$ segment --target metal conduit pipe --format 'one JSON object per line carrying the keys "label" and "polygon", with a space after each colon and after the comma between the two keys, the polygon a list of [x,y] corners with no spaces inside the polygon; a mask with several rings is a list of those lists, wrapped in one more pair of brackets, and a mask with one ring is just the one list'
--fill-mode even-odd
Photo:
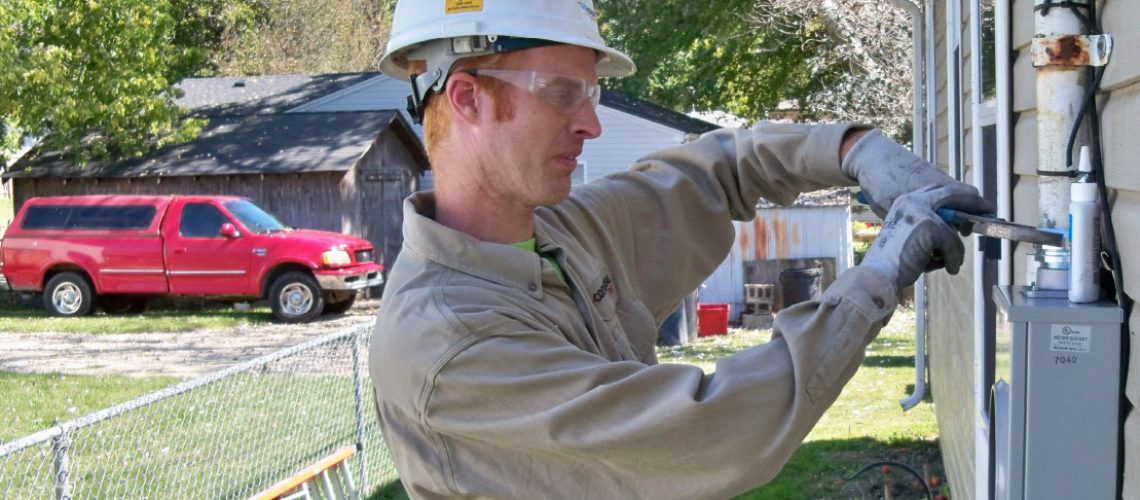
{"label": "metal conduit pipe", "polygon": [[[920,157],[924,156],[927,144],[923,128],[925,110],[923,104],[923,74],[925,46],[925,35],[923,10],[909,0],[891,0],[895,5],[907,11],[911,21],[912,37],[912,130],[913,152]],[[920,403],[925,395],[926,352],[925,347],[926,326],[925,315],[925,276],[916,281],[914,298],[916,323],[915,344],[915,387],[913,393],[899,402],[905,412]]]}
{"label": "metal conduit pipe", "polygon": [[[1036,67],[1037,143],[1039,207],[1039,227],[1068,229],[1068,207],[1070,199],[1069,177],[1049,174],[1065,173],[1074,160],[1065,156],[1066,146],[1085,92],[1086,79],[1084,66],[1051,64]],[[1081,34],[1085,32],[1081,19],[1070,9],[1055,5],[1048,9],[1035,10],[1035,38],[1039,38]],[[1087,135],[1083,134],[1077,140],[1078,145],[1087,143]],[[1050,2],[1045,0],[1035,0],[1036,7]]]}

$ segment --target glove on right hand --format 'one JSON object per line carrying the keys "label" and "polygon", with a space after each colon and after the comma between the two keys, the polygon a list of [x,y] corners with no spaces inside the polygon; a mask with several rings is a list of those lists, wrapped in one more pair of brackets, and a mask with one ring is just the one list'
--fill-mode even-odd
{"label": "glove on right hand", "polygon": [[964,244],[958,235],[934,212],[939,208],[948,207],[972,213],[980,213],[989,207],[978,195],[976,189],[964,185],[932,186],[896,198],[884,222],[881,230],[864,257],[861,265],[872,268],[884,274],[900,290],[914,283],[922,273],[945,267],[950,274],[957,274],[964,259]]}
{"label": "glove on right hand", "polygon": [[[883,135],[877,130],[870,130],[856,142],[841,164],[842,171],[851,178],[857,180],[867,198],[866,202],[875,214],[885,219],[895,200],[906,193],[929,187],[964,186],[967,185],[950,177],[933,165],[923,160],[907,149]],[[969,213],[992,213],[996,209],[983,200],[984,205],[977,210],[970,210]]]}

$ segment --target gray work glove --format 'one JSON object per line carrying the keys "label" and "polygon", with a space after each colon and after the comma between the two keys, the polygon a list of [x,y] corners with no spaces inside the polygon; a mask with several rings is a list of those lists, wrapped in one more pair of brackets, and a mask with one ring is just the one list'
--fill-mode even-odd
{"label": "gray work glove", "polygon": [[900,290],[914,283],[922,273],[945,267],[950,274],[957,274],[963,261],[964,245],[959,235],[936,214],[936,209],[947,207],[971,213],[978,213],[984,210],[983,201],[972,186],[960,185],[932,186],[898,197],[886,217],[880,232],[865,255],[861,265],[882,272]]}
{"label": "gray work glove", "polygon": [[[875,214],[882,217],[890,210],[895,200],[904,194],[928,187],[959,186],[973,187],[953,179],[940,170],[874,129],[869,131],[861,137],[843,159],[841,169],[847,176],[858,181],[868,204]],[[990,203],[983,201],[977,210],[969,213],[992,213],[996,210]]]}

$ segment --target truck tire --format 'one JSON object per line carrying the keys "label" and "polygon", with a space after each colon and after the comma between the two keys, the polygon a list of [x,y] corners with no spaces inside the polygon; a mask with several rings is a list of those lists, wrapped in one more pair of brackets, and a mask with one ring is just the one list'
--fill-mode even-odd
{"label": "truck tire", "polygon": [[281,322],[290,323],[308,322],[319,316],[324,308],[324,297],[315,279],[307,273],[293,271],[284,273],[275,280],[270,288],[269,299],[270,305],[276,319]]}
{"label": "truck tire", "polygon": [[327,292],[323,314],[328,315],[343,314],[349,310],[355,303],[357,296],[356,292]]}
{"label": "truck tire", "polygon": [[94,305],[94,294],[91,286],[83,276],[72,272],[64,272],[54,276],[48,281],[43,294],[43,303],[47,311],[53,316],[70,317],[83,316],[90,313]]}

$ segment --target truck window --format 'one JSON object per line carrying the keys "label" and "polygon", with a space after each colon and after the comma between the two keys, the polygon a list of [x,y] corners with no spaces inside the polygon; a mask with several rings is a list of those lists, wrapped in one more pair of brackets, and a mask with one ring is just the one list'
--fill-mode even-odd
{"label": "truck window", "polygon": [[223,204],[228,211],[235,217],[248,229],[255,233],[262,234],[285,231],[289,229],[287,225],[281,222],[279,218],[251,201],[242,199],[238,200],[228,201]]}
{"label": "truck window", "polygon": [[29,208],[21,224],[22,229],[39,230],[56,229],[99,230],[141,230],[149,227],[156,213],[156,207],[148,205],[101,206],[67,205],[37,205]]}
{"label": "truck window", "polygon": [[229,219],[217,208],[212,205],[204,203],[188,203],[183,208],[179,230],[182,237],[218,237],[222,224],[230,223]]}

